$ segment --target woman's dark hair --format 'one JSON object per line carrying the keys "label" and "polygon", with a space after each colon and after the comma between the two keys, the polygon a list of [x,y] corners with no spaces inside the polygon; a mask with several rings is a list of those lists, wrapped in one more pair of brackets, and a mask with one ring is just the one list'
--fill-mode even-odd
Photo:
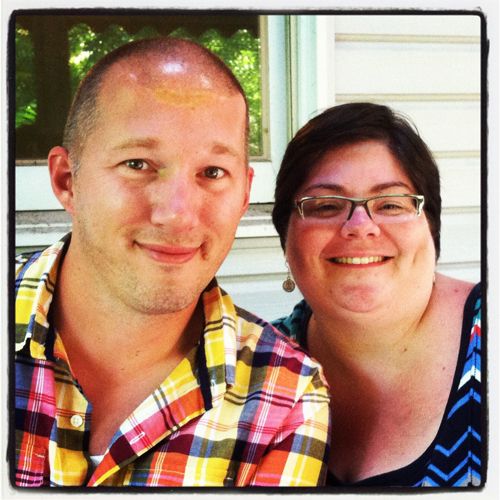
{"label": "woman's dark hair", "polygon": [[430,151],[409,120],[393,111],[389,107],[372,103],[348,103],[330,108],[312,119],[298,131],[287,147],[277,178],[275,192],[275,202],[272,214],[273,223],[280,237],[281,245],[284,250],[290,216],[295,207],[295,197],[299,189],[306,180],[317,163],[326,153],[345,145],[371,140],[379,141],[385,144],[401,165],[404,171],[415,187],[417,193],[425,196],[424,211],[427,217],[434,242],[437,260],[440,253],[440,223],[441,205],[439,171]]}

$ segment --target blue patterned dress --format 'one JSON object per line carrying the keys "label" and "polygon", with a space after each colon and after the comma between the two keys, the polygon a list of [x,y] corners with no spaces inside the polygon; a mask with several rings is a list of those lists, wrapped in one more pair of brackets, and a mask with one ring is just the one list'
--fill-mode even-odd
{"label": "blue patterned dress", "polygon": [[[485,448],[484,444],[486,423],[484,406],[485,382],[481,375],[481,285],[477,284],[469,294],[464,309],[461,344],[452,388],[440,427],[433,441],[424,453],[412,463],[402,468],[347,485],[377,487],[387,486],[406,487],[467,487],[484,485]],[[274,321],[273,325],[307,349],[307,325],[312,313],[308,304],[303,300],[294,307],[291,315]],[[330,473],[327,484],[334,486],[347,486]],[[332,387],[332,399],[335,403],[335,387]]]}

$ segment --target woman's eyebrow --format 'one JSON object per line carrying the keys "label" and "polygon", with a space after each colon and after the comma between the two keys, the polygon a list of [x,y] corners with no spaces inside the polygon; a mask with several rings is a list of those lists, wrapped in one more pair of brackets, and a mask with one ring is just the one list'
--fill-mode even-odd
{"label": "woman's eyebrow", "polygon": [[307,187],[304,191],[304,193],[306,193],[313,190],[319,189],[323,189],[333,191],[337,193],[341,193],[344,192],[344,188],[341,185],[333,183],[317,183],[307,186]]}
{"label": "woman's eyebrow", "polygon": [[412,191],[413,190],[411,186],[406,183],[402,181],[392,181],[384,183],[383,183],[376,185],[371,188],[371,191],[378,192],[378,191],[382,191],[395,187],[402,187],[410,191]]}
{"label": "woman's eyebrow", "polygon": [[[406,183],[402,181],[390,181],[374,185],[370,188],[370,192],[374,192],[374,193],[387,190],[396,187],[401,187],[406,189],[411,192],[413,188]],[[337,193],[344,193],[346,190],[342,185],[334,183],[317,183],[308,186],[304,191],[304,193],[318,189],[323,189],[331,191]]]}

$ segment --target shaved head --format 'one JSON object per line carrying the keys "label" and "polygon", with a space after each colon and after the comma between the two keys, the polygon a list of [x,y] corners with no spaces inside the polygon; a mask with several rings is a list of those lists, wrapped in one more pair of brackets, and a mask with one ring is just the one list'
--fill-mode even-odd
{"label": "shaved head", "polygon": [[108,54],[94,65],[81,82],[72,104],[64,130],[63,145],[68,151],[76,172],[85,141],[95,127],[99,119],[107,119],[100,114],[99,98],[101,90],[108,80],[112,79],[114,85],[131,81],[141,85],[153,87],[167,78],[169,83],[167,89],[163,84],[161,98],[167,101],[178,102],[177,96],[182,93],[187,77],[191,88],[196,87],[200,91],[192,96],[192,106],[202,105],[204,92],[213,91],[230,94],[238,93],[244,98],[246,109],[246,135],[248,139],[248,105],[242,87],[231,71],[216,55],[194,42],[170,37],[159,37],[129,43],[118,48]]}

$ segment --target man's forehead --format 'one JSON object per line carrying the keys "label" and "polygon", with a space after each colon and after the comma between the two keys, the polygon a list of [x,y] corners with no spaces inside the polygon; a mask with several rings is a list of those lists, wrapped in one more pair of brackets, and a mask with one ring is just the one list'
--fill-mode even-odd
{"label": "man's forehead", "polygon": [[128,61],[111,67],[102,84],[99,98],[100,104],[105,106],[126,105],[132,105],[145,99],[152,99],[161,104],[182,108],[194,109],[206,105],[226,106],[229,102],[241,101],[241,107],[243,114],[245,110],[244,98],[236,90],[221,82],[221,78],[212,72],[187,66],[172,60],[158,59],[153,62],[149,61],[145,64],[134,64],[134,61]]}
{"label": "man's forehead", "polygon": [[153,54],[142,57],[132,56],[117,62],[110,67],[103,82],[113,81],[113,84],[135,84],[154,87],[162,86],[166,88],[176,89],[185,88],[204,90],[215,90],[221,93],[235,93],[235,89],[228,85],[228,77],[218,68],[214,64],[199,58],[170,55]]}

